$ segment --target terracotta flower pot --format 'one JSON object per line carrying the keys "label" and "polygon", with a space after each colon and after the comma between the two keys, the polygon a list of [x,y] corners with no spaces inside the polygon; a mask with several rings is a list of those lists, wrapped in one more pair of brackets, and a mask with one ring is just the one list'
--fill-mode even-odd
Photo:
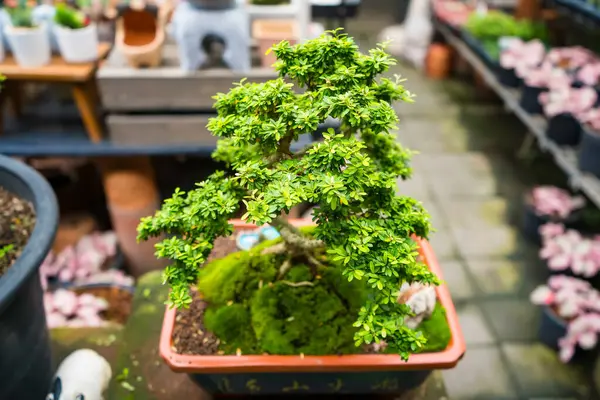
{"label": "terracotta flower pot", "polygon": [[447,45],[439,43],[432,43],[429,47],[426,62],[426,72],[428,77],[434,79],[446,79],[449,77],[452,63],[452,53],[450,47]]}
{"label": "terracotta flower pot", "polygon": [[252,31],[252,35],[258,42],[259,51],[261,58],[261,63],[263,67],[271,67],[276,61],[276,57],[272,52],[266,54],[269,49],[274,45],[284,40],[289,41],[293,46],[298,40],[299,32],[297,22],[294,20],[257,20],[253,22]]}
{"label": "terracotta flower pot", "polygon": [[119,9],[119,17],[116,24],[115,44],[119,51],[121,51],[130,66],[134,68],[151,67],[156,67],[161,63],[162,57],[162,51],[166,37],[165,32],[165,26],[168,13],[167,8],[159,8],[152,5],[147,5],[140,8],[134,8],[131,6],[126,6]]}
{"label": "terracotta flower pot", "polygon": [[[177,310],[166,308],[159,348],[161,356],[173,371],[186,373],[207,391],[213,393],[245,394],[306,393],[345,393],[406,392],[420,385],[428,376],[432,370],[453,368],[465,353],[465,344],[454,306],[447,287],[441,284],[436,290],[439,303],[445,308],[448,323],[452,336],[446,349],[439,352],[413,354],[406,363],[396,354],[368,354],[313,356],[287,355],[251,355],[231,356],[209,355],[185,355],[176,353],[171,345]],[[427,241],[418,239],[420,246],[420,253],[426,263],[439,278],[443,279],[441,271],[431,247]],[[237,231],[256,228],[239,220],[231,221]],[[312,225],[311,220],[292,220],[295,226]]]}

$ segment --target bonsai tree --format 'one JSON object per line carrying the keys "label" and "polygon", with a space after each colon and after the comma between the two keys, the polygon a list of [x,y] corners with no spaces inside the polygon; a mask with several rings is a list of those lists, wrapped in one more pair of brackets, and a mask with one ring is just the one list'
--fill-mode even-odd
{"label": "bonsai tree", "polygon": [[[253,286],[243,283],[248,290],[257,291],[268,286],[287,286],[289,290],[317,291],[332,270],[346,283],[359,281],[370,291],[356,311],[353,334],[355,345],[386,342],[388,349],[407,359],[410,353],[421,351],[427,340],[422,334],[405,326],[404,319],[412,314],[408,306],[397,301],[402,283],[439,284],[438,278],[420,261],[414,236],[426,238],[430,229],[429,217],[419,201],[396,195],[397,180],[410,178],[410,151],[403,149],[392,132],[398,121],[392,101],[412,102],[412,95],[403,87],[401,78],[378,77],[396,63],[381,45],[365,54],[360,53],[352,38],[333,30],[316,39],[292,46],[285,40],[272,48],[278,60],[275,66],[281,78],[263,83],[239,83],[226,94],[220,93],[215,97],[218,116],[209,120],[208,129],[220,139],[212,158],[227,163],[232,173],[216,172],[188,193],[177,189],[154,216],[143,218],[138,230],[140,240],[166,233],[169,237],[156,245],[156,256],[174,261],[164,272],[164,279],[171,287],[168,304],[184,308],[191,303],[190,286],[202,281],[198,276],[218,237],[232,235],[233,228],[229,221],[243,205],[243,219],[257,225],[270,224],[280,231],[281,239],[259,252],[251,252],[249,256],[278,255],[269,259],[278,263],[271,281],[255,281]],[[312,133],[328,116],[341,120],[341,132],[327,131],[322,141],[299,151],[292,151],[291,145],[300,135]],[[294,206],[304,202],[317,204],[313,219],[317,226],[311,230],[300,230],[281,217]],[[240,287],[219,287],[212,288],[226,296]],[[220,274],[242,274],[237,270],[224,268]],[[261,315],[252,322],[262,323]],[[296,273],[302,267],[308,274]],[[273,267],[263,262],[263,269]],[[296,84],[287,83],[285,76]]]}

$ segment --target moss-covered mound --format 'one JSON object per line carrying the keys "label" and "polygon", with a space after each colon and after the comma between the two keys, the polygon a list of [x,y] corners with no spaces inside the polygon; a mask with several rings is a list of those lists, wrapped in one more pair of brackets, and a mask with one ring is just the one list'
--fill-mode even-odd
{"label": "moss-covered mound", "polygon": [[[274,254],[261,254],[264,249],[276,243],[272,241],[263,243],[249,251],[236,252],[207,264],[199,275],[198,288],[208,305],[203,324],[221,340],[221,349],[227,354],[235,354],[238,348],[245,354],[273,354],[288,355],[299,354],[314,355],[359,353],[363,350],[356,347],[353,340],[355,329],[352,325],[370,290],[362,282],[356,280],[349,282],[343,278],[338,268],[327,268],[318,279],[313,278],[310,269],[299,260],[285,277],[285,282],[275,280],[285,256]],[[422,323],[419,328],[429,340],[425,351],[439,351],[446,347],[450,339],[450,333],[443,308],[438,305],[431,319]],[[314,286],[291,286],[290,283],[309,282]]]}

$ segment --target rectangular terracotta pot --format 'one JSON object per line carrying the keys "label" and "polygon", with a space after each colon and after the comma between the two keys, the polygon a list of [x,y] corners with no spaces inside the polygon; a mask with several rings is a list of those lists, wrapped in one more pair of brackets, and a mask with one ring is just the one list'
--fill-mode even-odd
{"label": "rectangular terracotta pot", "polygon": [[[250,394],[319,393],[400,393],[405,392],[421,384],[428,376],[432,370],[453,368],[464,355],[466,348],[456,312],[447,285],[436,286],[438,300],[445,309],[452,338],[444,351],[411,355],[407,362],[403,361],[398,354],[367,354],[312,356],[288,355],[209,355],[185,355],[174,353],[172,346],[172,337],[177,309],[166,308],[161,335],[159,349],[161,356],[173,371],[188,373],[192,379],[210,393]],[[419,251],[424,261],[437,276],[443,280],[443,276],[430,244],[425,240],[417,239],[420,246]],[[256,227],[239,220],[231,220],[236,230],[248,230]],[[296,226],[313,225],[312,221],[306,219],[290,220]]]}
{"label": "rectangular terracotta pot", "polygon": [[299,32],[298,25],[295,20],[281,19],[262,19],[253,21],[252,30],[252,35],[258,42],[259,53],[261,57],[261,65],[264,67],[271,67],[277,61],[275,54],[272,52],[265,54],[272,46],[284,40],[288,40],[292,46],[298,42]]}

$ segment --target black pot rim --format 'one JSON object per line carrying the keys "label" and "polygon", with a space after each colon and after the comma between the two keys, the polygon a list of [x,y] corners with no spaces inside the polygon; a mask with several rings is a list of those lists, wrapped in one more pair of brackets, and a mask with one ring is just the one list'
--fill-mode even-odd
{"label": "black pot rim", "polygon": [[58,206],[55,194],[49,183],[35,170],[21,162],[0,154],[0,169],[4,170],[16,180],[21,181],[31,192],[33,197],[32,201],[36,216],[36,222],[31,235],[20,256],[10,268],[0,278],[0,309],[11,301],[16,292],[31,275],[36,272],[48,253],[53,243],[58,226]]}

